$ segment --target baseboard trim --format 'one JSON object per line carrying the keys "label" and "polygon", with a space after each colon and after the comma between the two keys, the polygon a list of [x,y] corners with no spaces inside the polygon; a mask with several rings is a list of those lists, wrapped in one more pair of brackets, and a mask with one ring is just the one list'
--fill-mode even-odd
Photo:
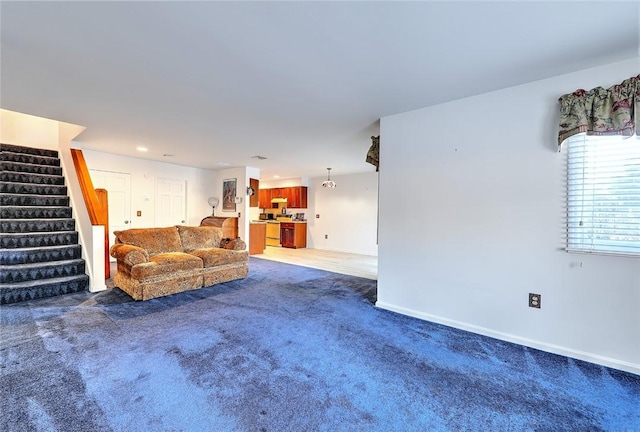
{"label": "baseboard trim", "polygon": [[490,329],[466,323],[437,316],[379,301],[377,301],[376,307],[405,315],[482,335],[509,342],[576,359],[620,370],[634,374],[640,375],[640,365],[627,362],[616,359],[546,343],[517,336],[512,334],[494,331]]}
{"label": "baseboard trim", "polygon": [[315,246],[309,248],[312,249],[331,252],[345,253],[347,254],[360,255],[370,257],[378,257],[378,253],[369,253],[361,251],[348,250],[335,248],[323,248]]}

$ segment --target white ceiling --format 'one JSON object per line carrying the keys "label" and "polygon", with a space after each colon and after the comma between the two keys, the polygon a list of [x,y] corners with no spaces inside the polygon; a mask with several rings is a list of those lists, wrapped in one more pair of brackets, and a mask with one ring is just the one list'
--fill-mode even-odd
{"label": "white ceiling", "polygon": [[[331,166],[333,176],[375,170],[364,161],[371,135],[378,135],[381,117],[638,56],[640,11],[638,1],[464,2],[1,2],[1,108],[87,126],[78,139],[83,148],[211,169],[245,165],[261,168],[261,178],[322,177]],[[134,149],[142,144],[150,150],[144,156]],[[252,159],[256,154],[269,158],[263,161]]]}

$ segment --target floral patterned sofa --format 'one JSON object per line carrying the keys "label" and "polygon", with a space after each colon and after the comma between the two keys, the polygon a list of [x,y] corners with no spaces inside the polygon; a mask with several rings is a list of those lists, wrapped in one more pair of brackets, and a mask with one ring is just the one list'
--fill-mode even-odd
{"label": "floral patterned sofa", "polygon": [[239,239],[224,242],[221,248],[222,229],[210,226],[174,226],[159,228],[137,228],[114,232],[116,239],[115,243],[110,249],[110,255],[117,259],[117,271],[114,277],[114,284],[136,300],[145,300],[247,277],[249,256],[244,242]]}

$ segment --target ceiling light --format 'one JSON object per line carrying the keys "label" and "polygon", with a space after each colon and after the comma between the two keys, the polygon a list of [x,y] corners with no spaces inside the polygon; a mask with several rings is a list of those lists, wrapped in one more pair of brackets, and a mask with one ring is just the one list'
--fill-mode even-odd
{"label": "ceiling light", "polygon": [[140,152],[146,152],[149,150],[145,147],[139,146],[135,148],[137,149],[136,150]]}
{"label": "ceiling light", "polygon": [[330,172],[331,168],[327,168],[328,172],[328,176],[327,180],[322,183],[322,186],[325,187],[330,188],[334,188],[336,187],[336,183],[330,179]]}

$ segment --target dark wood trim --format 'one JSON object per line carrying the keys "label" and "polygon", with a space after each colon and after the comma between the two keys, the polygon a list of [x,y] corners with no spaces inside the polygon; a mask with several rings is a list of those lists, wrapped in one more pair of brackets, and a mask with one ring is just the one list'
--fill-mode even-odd
{"label": "dark wood trim", "polygon": [[99,188],[95,190],[99,202],[103,211],[104,225],[104,234],[105,256],[105,277],[106,279],[110,278],[110,267],[111,269],[109,250],[110,246],[109,239],[109,229],[108,206],[108,191],[105,189]]}

